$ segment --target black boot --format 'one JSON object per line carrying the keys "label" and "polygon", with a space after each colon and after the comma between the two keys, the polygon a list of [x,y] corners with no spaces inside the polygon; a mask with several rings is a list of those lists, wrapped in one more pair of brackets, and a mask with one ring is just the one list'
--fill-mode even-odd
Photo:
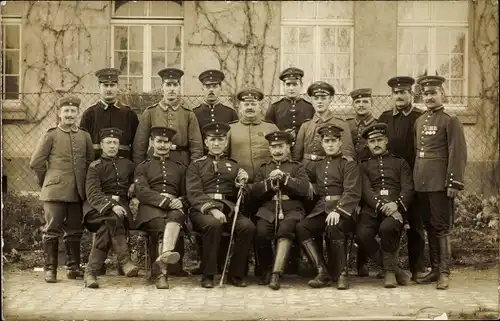
{"label": "black boot", "polygon": [[114,235],[111,239],[114,251],[117,255],[117,259],[118,263],[123,269],[125,276],[130,277],[134,277],[138,275],[139,268],[134,264],[132,263],[127,242],[125,235]]}
{"label": "black boot", "polygon": [[93,243],[89,257],[89,259],[86,267],[84,279],[84,283],[85,287],[92,288],[100,288],[97,280],[97,276],[99,273],[99,267],[103,265],[107,255],[107,251],[103,251],[96,248]]}
{"label": "black boot", "polygon": [[67,259],[67,268],[66,275],[68,279],[75,279],[84,277],[84,273],[80,266],[80,241],[67,241],[65,243]]}
{"label": "black boot", "polygon": [[280,287],[280,277],[284,273],[289,254],[292,247],[292,240],[285,238],[280,238],[277,243],[275,260],[270,281],[269,287],[274,290],[278,290]]}
{"label": "black boot", "polygon": [[319,254],[319,252],[316,247],[313,240],[309,239],[302,242],[302,246],[303,246],[309,258],[313,263],[317,271],[316,277],[308,282],[308,285],[313,288],[319,288],[323,287],[328,286],[331,281],[331,278],[327,271],[324,260],[323,256]]}
{"label": "black boot", "polygon": [[383,256],[384,276],[384,287],[387,288],[393,288],[397,287],[397,283],[395,275],[396,266],[395,258],[395,254],[393,253],[383,252]]}
{"label": "black boot", "polygon": [[366,268],[367,259],[368,259],[366,254],[362,248],[358,247],[357,259],[356,263],[357,267],[357,276],[361,277],[365,277],[369,276],[369,271],[367,267]]}
{"label": "black boot", "polygon": [[168,278],[168,264],[174,264],[178,262],[180,258],[180,254],[174,251],[180,231],[180,224],[173,222],[168,222],[165,227],[161,244],[159,244],[158,251],[160,254],[153,264],[153,270],[155,270],[157,275],[156,284],[156,289],[169,289]]}
{"label": "black boot", "polygon": [[431,271],[422,277],[417,279],[416,283],[423,284],[427,284],[432,283],[438,281],[439,275],[439,262],[440,252],[439,243],[436,235],[433,230],[429,229],[427,234],[428,236],[429,251],[430,257]]}
{"label": "black boot", "polygon": [[271,246],[255,246],[256,252],[255,256],[259,263],[260,272],[259,281],[258,285],[269,285],[271,277],[272,262],[273,252]]}
{"label": "black boot", "polygon": [[48,283],[56,283],[57,281],[58,254],[58,239],[52,239],[43,242],[43,246],[45,257],[45,268],[44,266],[45,274],[45,281]]}
{"label": "black boot", "polygon": [[334,279],[337,278],[337,289],[341,290],[349,288],[348,275],[346,258],[346,242],[343,240],[332,240],[331,243],[329,257],[333,260],[335,260],[336,264],[339,268],[339,272],[338,276],[333,276]]}
{"label": "black boot", "polygon": [[451,243],[450,236],[447,236],[438,238],[439,242],[440,255],[439,256],[439,276],[436,288],[442,290],[446,290],[449,286],[449,282],[451,254]]}

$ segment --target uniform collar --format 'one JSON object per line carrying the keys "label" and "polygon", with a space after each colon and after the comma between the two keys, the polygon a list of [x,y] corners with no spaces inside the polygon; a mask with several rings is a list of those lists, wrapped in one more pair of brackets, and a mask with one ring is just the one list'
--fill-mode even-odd
{"label": "uniform collar", "polygon": [[224,155],[225,154],[223,154],[216,156],[212,154],[210,152],[207,154],[207,158],[208,157],[214,160],[219,161],[224,159],[225,158]]}
{"label": "uniform collar", "polygon": [[162,161],[164,161],[170,159],[170,155],[166,156],[161,156],[153,155],[152,158],[155,159]]}
{"label": "uniform collar", "polygon": [[78,130],[79,130],[77,126],[75,125],[68,129],[65,129],[63,128],[59,125],[58,124],[58,128],[64,132],[69,133],[72,131],[73,132],[78,132]]}
{"label": "uniform collar", "polygon": [[432,114],[443,110],[444,108],[444,106],[442,105],[440,106],[439,106],[435,108],[431,109],[427,109],[430,114]]}
{"label": "uniform collar", "polygon": [[333,111],[327,110],[324,115],[325,116],[321,118],[318,113],[315,113],[313,117],[314,122],[319,123],[317,122],[325,123],[327,122],[334,117]]}
{"label": "uniform collar", "polygon": [[210,107],[214,107],[220,103],[220,101],[218,97],[217,100],[216,100],[212,103],[207,102],[204,98],[203,103],[204,104]]}
{"label": "uniform collar", "polygon": [[326,155],[325,159],[334,159],[338,158],[342,156],[342,154],[340,151],[338,154],[332,155]]}
{"label": "uniform collar", "polygon": [[118,156],[110,157],[111,156],[101,155],[101,158],[107,160],[114,160],[118,159]]}
{"label": "uniform collar", "polygon": [[286,96],[284,97],[286,101],[287,99],[289,102],[297,104],[302,98],[299,96],[293,99]]}
{"label": "uniform collar", "polygon": [[179,98],[178,101],[174,104],[176,105],[165,104],[162,99],[158,104],[162,110],[167,111],[169,109],[173,109],[171,110],[175,111],[179,108],[181,103],[180,100]]}
{"label": "uniform collar", "polygon": [[[410,104],[410,108],[407,111],[403,110],[401,111],[404,116],[408,116],[413,110],[414,109],[414,105]],[[399,114],[400,112],[400,110],[395,106],[393,109],[393,116],[395,116]],[[405,109],[407,108],[406,106]]]}
{"label": "uniform collar", "polygon": [[371,123],[375,121],[375,119],[371,113],[367,116],[367,117],[363,119],[359,119],[359,120],[355,117],[354,119],[356,126],[359,126],[361,122],[364,126],[368,126]]}
{"label": "uniform collar", "polygon": [[262,121],[261,117],[257,117],[256,119],[251,120],[245,119],[243,116],[240,120],[241,123],[247,125],[257,125],[261,123],[262,123]]}
{"label": "uniform collar", "polygon": [[381,159],[387,157],[391,155],[387,149],[386,152],[383,154],[376,157],[379,159]]}
{"label": "uniform collar", "polygon": [[289,162],[290,158],[290,156],[288,156],[279,162],[273,159],[272,158],[271,162],[277,164],[282,164],[288,162]]}
{"label": "uniform collar", "polygon": [[120,107],[118,105],[116,100],[112,103],[109,104],[107,103],[103,100],[101,100],[101,102],[104,106],[103,107],[104,110],[107,110],[110,106],[114,107],[118,109],[120,109]]}

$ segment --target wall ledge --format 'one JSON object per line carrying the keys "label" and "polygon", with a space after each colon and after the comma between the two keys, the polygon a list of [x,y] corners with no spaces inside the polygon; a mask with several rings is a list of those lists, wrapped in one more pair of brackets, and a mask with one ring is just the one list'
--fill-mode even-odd
{"label": "wall ledge", "polygon": [[27,116],[27,107],[18,100],[5,100],[1,102],[2,104],[2,121],[6,121],[10,122],[15,121],[22,121],[26,120]]}

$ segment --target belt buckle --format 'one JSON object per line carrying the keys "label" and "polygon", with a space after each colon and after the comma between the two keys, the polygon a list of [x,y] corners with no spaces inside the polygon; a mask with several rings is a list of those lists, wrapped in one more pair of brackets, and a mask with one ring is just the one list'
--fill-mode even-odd
{"label": "belt buckle", "polygon": [[112,195],[112,199],[118,202],[119,202],[120,198],[120,197],[116,195]]}
{"label": "belt buckle", "polygon": [[324,197],[326,198],[325,199],[326,201],[330,201],[331,197],[328,195]]}
{"label": "belt buckle", "polygon": [[217,193],[215,194],[214,195],[214,199],[218,200],[222,200],[223,199],[222,194]]}
{"label": "belt buckle", "polygon": [[316,160],[317,156],[317,155],[312,154],[311,156],[311,160]]}
{"label": "belt buckle", "polygon": [[170,148],[172,150],[176,150],[177,146],[174,144],[172,144]]}

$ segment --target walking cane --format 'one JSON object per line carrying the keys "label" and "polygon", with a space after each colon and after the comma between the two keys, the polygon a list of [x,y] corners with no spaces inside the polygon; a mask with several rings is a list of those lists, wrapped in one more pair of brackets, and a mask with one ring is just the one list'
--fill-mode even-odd
{"label": "walking cane", "polygon": [[224,285],[224,281],[227,268],[230,256],[231,248],[234,235],[235,227],[238,214],[243,194],[243,190],[244,186],[242,185],[239,189],[236,204],[234,208],[234,215],[231,230],[230,238],[227,252],[223,269],[222,274],[219,285],[219,287],[223,287]]}

